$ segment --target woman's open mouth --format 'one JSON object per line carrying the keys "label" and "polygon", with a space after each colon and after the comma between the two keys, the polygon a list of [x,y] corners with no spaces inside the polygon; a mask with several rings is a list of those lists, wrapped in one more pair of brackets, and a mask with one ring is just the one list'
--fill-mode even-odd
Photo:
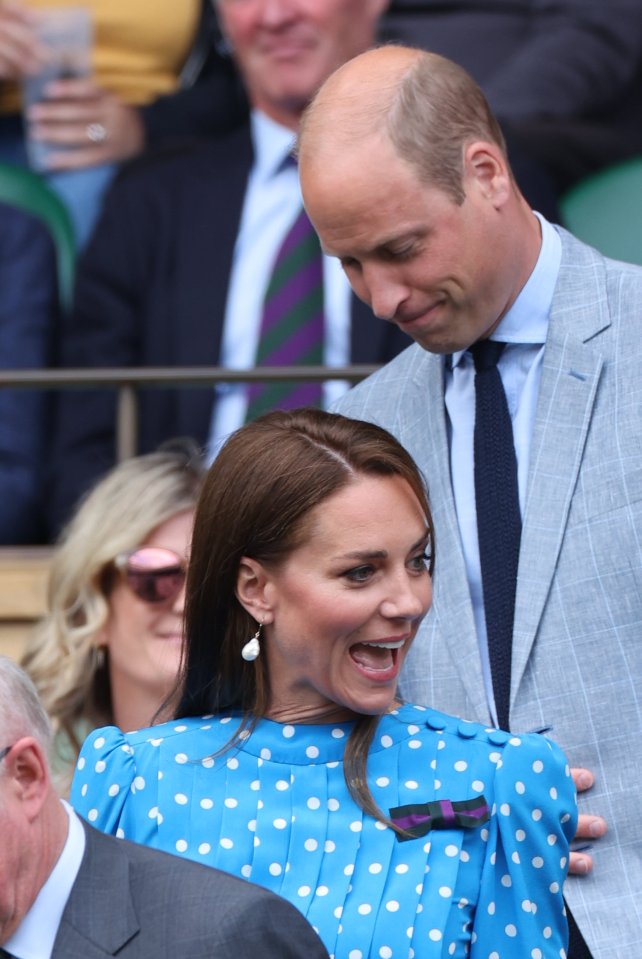
{"label": "woman's open mouth", "polygon": [[398,650],[404,646],[406,639],[401,639],[358,643],[350,648],[349,653],[353,661],[363,673],[378,681],[387,681],[397,675],[398,669]]}

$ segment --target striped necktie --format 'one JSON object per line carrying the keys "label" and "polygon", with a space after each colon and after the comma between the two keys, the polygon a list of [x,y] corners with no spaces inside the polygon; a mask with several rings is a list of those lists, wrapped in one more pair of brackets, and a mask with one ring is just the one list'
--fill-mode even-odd
{"label": "striped necktie", "polygon": [[[304,210],[302,208],[278,251],[264,298],[256,360],[256,366],[320,365],[323,361],[324,329],[323,298],[323,262],[319,240]],[[262,384],[254,384],[250,387],[246,421],[250,420],[271,409],[288,409],[305,405],[320,405],[322,394],[322,383],[273,382]]]}

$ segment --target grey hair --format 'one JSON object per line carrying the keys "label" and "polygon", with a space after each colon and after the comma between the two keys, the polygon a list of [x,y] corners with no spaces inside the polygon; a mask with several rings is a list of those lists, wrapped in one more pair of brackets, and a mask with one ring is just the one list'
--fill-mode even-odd
{"label": "grey hair", "polygon": [[24,736],[30,736],[36,739],[49,755],[52,742],[52,731],[51,724],[33,683],[24,670],[12,660],[5,656],[0,656],[0,750],[12,745],[18,739]]}

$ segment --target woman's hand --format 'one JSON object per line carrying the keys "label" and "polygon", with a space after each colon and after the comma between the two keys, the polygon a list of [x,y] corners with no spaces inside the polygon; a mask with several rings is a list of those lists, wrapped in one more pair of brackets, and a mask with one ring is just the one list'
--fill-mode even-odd
{"label": "woman's hand", "polygon": [[0,80],[18,81],[41,68],[46,60],[47,51],[37,39],[32,28],[37,19],[36,13],[14,0],[0,0]]}
{"label": "woman's hand", "polygon": [[125,104],[89,79],[61,79],[50,82],[45,89],[45,99],[29,108],[27,115],[29,134],[33,139],[64,147],[59,153],[53,152],[48,161],[48,170],[73,170],[101,164],[121,161],[139,153],[145,145],[145,131],[139,111]]}

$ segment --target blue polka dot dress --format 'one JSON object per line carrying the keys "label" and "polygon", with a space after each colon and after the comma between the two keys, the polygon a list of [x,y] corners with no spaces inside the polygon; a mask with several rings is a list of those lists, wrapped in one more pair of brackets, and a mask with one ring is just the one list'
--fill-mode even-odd
{"label": "blue polka dot dress", "polygon": [[417,834],[401,842],[394,830],[364,813],[350,796],[344,780],[343,755],[351,724],[294,726],[263,720],[234,747],[216,756],[238,727],[238,715],[192,718],[126,734],[111,726],[94,732],[83,745],[72,789],[72,803],[82,816],[104,831],[205,863],[263,885],[294,903],[315,927],[334,959],[437,959],[468,956],[477,959],[564,959],[567,939],[562,890],[576,818],[575,791],[564,756],[551,741],[536,735],[516,736],[464,722],[427,708],[404,706],[380,720],[368,761],[369,785],[380,810]]}

